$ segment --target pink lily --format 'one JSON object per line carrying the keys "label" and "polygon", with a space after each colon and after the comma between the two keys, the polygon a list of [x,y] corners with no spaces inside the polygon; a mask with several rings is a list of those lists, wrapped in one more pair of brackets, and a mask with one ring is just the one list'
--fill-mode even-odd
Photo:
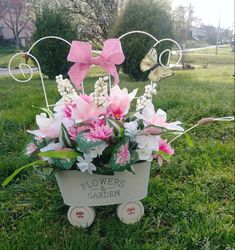
{"label": "pink lily", "polygon": [[122,89],[117,85],[115,85],[110,91],[110,95],[108,98],[108,109],[107,107],[108,114],[118,120],[123,118],[128,112],[130,108],[130,104],[131,102],[134,98],[137,92],[137,89],[132,92],[133,93],[128,94],[128,90],[126,88]]}
{"label": "pink lily", "polygon": [[78,123],[92,119],[98,118],[99,116],[105,112],[105,110],[103,107],[99,107],[93,102],[93,98],[91,96],[85,95],[74,95],[73,101],[75,105],[72,107],[71,114],[72,119],[74,119],[76,123]]}
{"label": "pink lily", "polygon": [[28,130],[28,132],[40,138],[47,138],[51,139],[58,138],[60,131],[62,122],[66,127],[69,127],[73,125],[73,123],[72,121],[60,116],[59,115],[54,118],[48,118],[46,114],[44,113],[41,114],[36,116],[36,122],[39,128],[38,130],[32,130],[34,131]]}
{"label": "pink lily", "polygon": [[178,126],[182,123],[178,121],[174,122],[169,122],[171,123],[166,122],[167,118],[167,113],[160,109],[159,108],[155,114],[154,106],[151,101],[148,101],[145,107],[142,111],[142,113],[139,113],[139,112],[135,114],[136,117],[143,120],[145,125],[146,126],[150,125],[154,125],[160,127],[165,128],[169,130],[181,131],[185,131],[184,130],[181,126]]}
{"label": "pink lily", "polygon": [[[160,151],[164,152],[165,154],[172,155],[174,154],[174,150],[168,142],[167,144],[167,140],[160,139],[159,150]],[[158,159],[158,163],[160,167],[163,163],[163,159],[161,155],[159,154],[154,154],[153,157]]]}

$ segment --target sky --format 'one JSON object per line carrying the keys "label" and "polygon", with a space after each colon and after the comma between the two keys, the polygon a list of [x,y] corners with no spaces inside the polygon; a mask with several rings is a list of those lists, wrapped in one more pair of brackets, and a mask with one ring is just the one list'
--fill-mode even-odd
{"label": "sky", "polygon": [[195,16],[196,16],[200,17],[203,23],[206,24],[212,25],[216,27],[218,26],[220,13],[220,7],[221,9],[221,25],[219,25],[223,28],[229,28],[234,30],[234,0],[172,0],[172,3],[173,9],[177,6],[181,4],[185,6],[187,6],[191,3],[194,7],[195,12]]}

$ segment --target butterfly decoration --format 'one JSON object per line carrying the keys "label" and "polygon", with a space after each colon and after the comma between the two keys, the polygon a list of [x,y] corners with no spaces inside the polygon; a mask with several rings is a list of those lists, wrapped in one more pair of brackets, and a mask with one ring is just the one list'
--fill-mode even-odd
{"label": "butterfly decoration", "polygon": [[151,48],[150,50],[141,61],[140,66],[141,71],[145,72],[146,71],[150,71],[149,76],[148,75],[149,80],[154,81],[152,82],[157,82],[174,74],[174,72],[168,68],[164,67],[160,64],[156,49],[155,48]]}

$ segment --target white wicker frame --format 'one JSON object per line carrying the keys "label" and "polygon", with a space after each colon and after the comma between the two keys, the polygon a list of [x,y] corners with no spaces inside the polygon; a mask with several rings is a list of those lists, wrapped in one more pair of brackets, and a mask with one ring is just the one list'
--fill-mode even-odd
{"label": "white wicker frame", "polygon": [[[25,63],[20,63],[19,66],[18,66],[24,78],[26,76],[24,72],[23,67],[25,67],[29,69],[30,73],[28,78],[23,80],[18,78],[12,73],[11,66],[12,62],[14,58],[20,55],[24,56],[28,56],[32,58],[36,63],[38,70],[42,86],[45,102],[47,108],[55,106],[55,104],[49,104],[48,101],[47,94],[41,69],[39,62],[36,57],[34,57],[31,53],[32,49],[40,42],[47,39],[55,39],[60,40],[64,42],[68,45],[71,46],[70,42],[60,37],[56,36],[45,36],[36,41],[30,48],[27,52],[21,52],[17,53],[14,55],[12,57],[9,61],[8,68],[10,74],[15,81],[22,83],[27,82],[31,80],[33,76],[33,72],[34,72],[30,65],[29,65]],[[178,51],[172,51],[169,49],[163,50],[159,56],[159,62],[162,66],[167,68],[171,68],[175,66],[180,63],[182,56],[182,51],[180,46],[175,40],[168,38],[166,38],[159,40],[155,37],[147,32],[138,30],[134,30],[136,31],[131,31],[126,33],[122,35],[117,39],[121,40],[123,38],[132,34],[143,34],[148,36],[154,40],[155,42],[152,48],[165,41],[169,41],[173,43],[178,47]],[[170,61],[172,53],[173,54],[178,54],[179,56],[178,60],[175,64],[171,65],[170,66]],[[161,60],[164,53],[168,53],[168,59],[166,64],[164,65]],[[109,74],[109,88],[112,88],[111,77]],[[93,50],[91,51],[98,54],[102,51]],[[84,93],[84,86],[82,82],[82,93]],[[150,84],[153,84],[152,80]]]}

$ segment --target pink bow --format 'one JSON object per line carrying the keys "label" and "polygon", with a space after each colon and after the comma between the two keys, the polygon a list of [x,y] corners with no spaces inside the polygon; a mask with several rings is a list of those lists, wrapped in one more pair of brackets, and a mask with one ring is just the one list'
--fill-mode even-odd
{"label": "pink bow", "polygon": [[81,85],[90,67],[94,64],[102,67],[105,71],[113,76],[115,84],[119,83],[119,79],[115,64],[116,65],[121,64],[125,59],[119,39],[109,39],[104,42],[103,49],[101,53],[98,57],[92,58],[92,47],[90,43],[86,42],[77,41],[73,41],[67,58],[68,61],[74,62],[74,65],[70,69],[68,73],[72,82],[75,84],[78,89],[81,89]]}

